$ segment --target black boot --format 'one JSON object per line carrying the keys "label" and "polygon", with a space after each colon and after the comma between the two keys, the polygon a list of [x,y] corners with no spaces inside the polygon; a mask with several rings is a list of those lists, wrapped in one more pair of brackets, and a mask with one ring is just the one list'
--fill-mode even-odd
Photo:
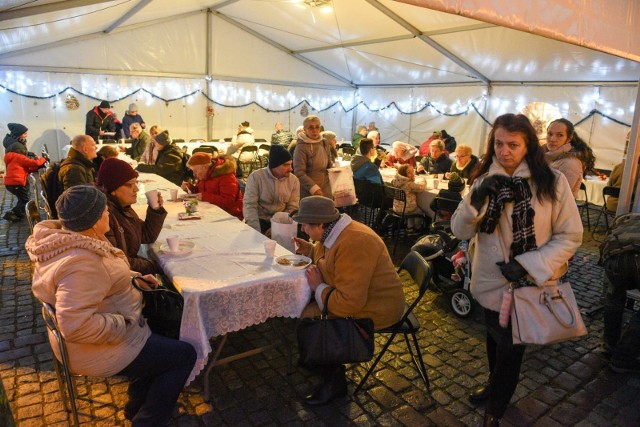
{"label": "black boot", "polygon": [[483,402],[486,401],[489,395],[489,387],[490,386],[486,385],[485,386],[481,386],[477,388],[470,393],[468,397],[468,399],[471,403],[478,404]]}
{"label": "black boot", "polygon": [[313,393],[305,398],[306,403],[312,406],[318,406],[327,404],[337,397],[342,397],[347,395],[347,386],[344,366],[340,365],[339,367],[330,369],[325,374],[324,382],[315,389]]}

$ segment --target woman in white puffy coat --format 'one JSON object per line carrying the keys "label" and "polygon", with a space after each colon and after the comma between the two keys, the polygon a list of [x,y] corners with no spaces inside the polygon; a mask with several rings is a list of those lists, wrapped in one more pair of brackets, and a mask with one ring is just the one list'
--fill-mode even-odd
{"label": "woman in white puffy coat", "polygon": [[487,400],[484,426],[497,426],[505,411],[517,386],[525,345],[513,345],[510,323],[505,329],[499,325],[498,319],[503,293],[510,283],[542,286],[548,281],[560,279],[567,271],[569,260],[582,242],[582,223],[567,180],[560,172],[552,171],[546,162],[534,128],[524,115],[506,114],[497,118],[490,133],[487,151],[475,173],[473,186],[452,217],[451,228],[458,239],[473,239],[471,293],[484,308],[487,330],[486,343],[490,374],[488,384],[472,392],[468,399],[475,403]]}

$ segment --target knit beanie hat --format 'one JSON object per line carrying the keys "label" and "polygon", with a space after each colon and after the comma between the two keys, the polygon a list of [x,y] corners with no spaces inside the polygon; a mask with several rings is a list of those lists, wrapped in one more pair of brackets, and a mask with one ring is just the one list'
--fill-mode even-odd
{"label": "knit beanie hat", "polygon": [[288,161],[292,160],[291,154],[289,152],[284,146],[280,145],[271,145],[269,152],[269,159],[268,168],[272,169],[281,165]]}
{"label": "knit beanie hat", "polygon": [[110,109],[111,107],[108,101],[104,100],[99,104],[99,108],[105,108]]}
{"label": "knit beanie hat", "polygon": [[167,130],[166,130],[156,135],[155,139],[157,143],[161,144],[162,146],[166,146],[171,144],[171,139]]}
{"label": "knit beanie hat", "polygon": [[10,135],[16,138],[20,137],[23,134],[28,131],[27,127],[21,124],[17,123],[8,123],[8,128],[10,132]]}
{"label": "knit beanie hat", "polygon": [[198,153],[194,153],[188,161],[187,164],[189,166],[206,165],[210,165],[212,162],[212,155],[208,153],[204,152],[196,152]]}
{"label": "knit beanie hat", "polygon": [[93,227],[101,217],[107,204],[107,199],[105,194],[93,185],[79,185],[71,187],[63,192],[56,202],[56,208],[60,220],[64,228],[73,231],[80,231],[87,230]]}
{"label": "knit beanie hat", "polygon": [[96,182],[97,185],[105,189],[109,193],[115,190],[129,181],[139,176],[138,172],[133,169],[127,162],[116,158],[107,158],[101,163]]}
{"label": "knit beanie hat", "polygon": [[131,112],[136,112],[138,111],[138,107],[136,103],[131,103],[130,105],[129,103],[128,111]]}
{"label": "knit beanie hat", "polygon": [[455,179],[449,180],[448,187],[449,190],[457,192],[461,192],[464,188],[465,186],[464,181],[460,178]]}

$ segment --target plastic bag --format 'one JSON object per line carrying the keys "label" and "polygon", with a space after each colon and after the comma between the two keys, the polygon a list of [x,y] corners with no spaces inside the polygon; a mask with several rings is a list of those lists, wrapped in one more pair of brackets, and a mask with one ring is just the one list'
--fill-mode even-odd
{"label": "plastic bag", "polygon": [[357,202],[352,170],[350,166],[346,166],[342,167],[336,167],[328,169],[331,188],[336,207],[350,206],[356,204]]}
{"label": "plastic bag", "polygon": [[292,252],[295,252],[291,237],[297,236],[298,223],[294,221],[287,212],[276,212],[271,219],[271,238],[277,242],[281,246]]}

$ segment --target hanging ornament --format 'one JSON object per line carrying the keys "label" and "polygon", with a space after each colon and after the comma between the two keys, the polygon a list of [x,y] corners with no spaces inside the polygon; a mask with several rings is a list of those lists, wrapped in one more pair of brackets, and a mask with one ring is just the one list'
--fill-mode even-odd
{"label": "hanging ornament", "polygon": [[304,117],[308,116],[309,112],[308,108],[306,104],[307,103],[303,103],[303,104],[300,111],[300,115],[303,117]]}
{"label": "hanging ornament", "polygon": [[214,107],[211,105],[207,105],[206,112],[206,117],[210,117],[209,118],[216,116],[215,115]]}
{"label": "hanging ornament", "polygon": [[524,115],[528,118],[536,131],[536,132],[541,144],[546,143],[546,134],[547,128],[550,122],[561,117],[561,115],[558,108],[550,104],[543,102],[533,102],[524,107],[521,112]]}
{"label": "hanging ornament", "polygon": [[65,102],[66,108],[71,111],[76,110],[79,108],[79,102],[77,98],[73,95],[69,94],[66,97]]}

